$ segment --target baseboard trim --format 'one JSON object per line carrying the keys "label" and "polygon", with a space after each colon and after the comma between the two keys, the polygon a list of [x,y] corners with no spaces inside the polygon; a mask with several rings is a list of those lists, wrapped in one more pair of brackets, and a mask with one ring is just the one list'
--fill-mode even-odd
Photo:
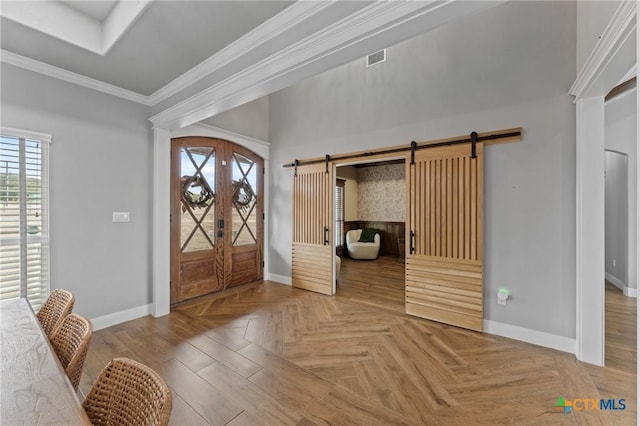
{"label": "baseboard trim", "polygon": [[[548,333],[511,325],[489,320],[483,320],[484,332],[525,342],[574,354],[576,353],[576,343],[575,339],[569,338]],[[282,284],[291,285],[291,277],[268,273],[268,279]]]}
{"label": "baseboard trim", "polygon": [[509,338],[557,350],[574,354],[576,353],[576,340],[574,339],[512,325],[489,320],[484,320],[484,332],[495,335]]}
{"label": "baseboard trim", "polygon": [[605,279],[614,285],[619,289],[624,291],[625,287],[626,287],[624,282],[616,277],[609,273],[605,272]]}
{"label": "baseboard trim", "polygon": [[268,280],[291,286],[292,285],[292,281],[290,276],[285,276],[272,273],[268,273]]}
{"label": "baseboard trim", "polygon": [[94,331],[100,330],[115,325],[151,314],[153,305],[150,304],[140,306],[109,314],[91,319],[92,326]]}
{"label": "baseboard trim", "polygon": [[637,298],[637,289],[626,286],[624,282],[616,277],[609,273],[605,272],[605,277],[607,281],[608,281],[621,290],[626,297]]}

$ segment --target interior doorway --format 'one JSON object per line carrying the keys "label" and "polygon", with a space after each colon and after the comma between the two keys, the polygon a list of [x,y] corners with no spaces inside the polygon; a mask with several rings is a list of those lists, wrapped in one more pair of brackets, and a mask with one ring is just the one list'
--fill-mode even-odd
{"label": "interior doorway", "polygon": [[483,322],[483,154],[485,145],[519,141],[521,137],[521,127],[499,131],[479,133],[419,143],[414,141],[409,147],[398,147],[337,156],[293,161],[283,166],[293,168],[293,226],[291,278],[292,286],[331,295],[336,292],[336,272],[338,264],[334,234],[335,221],[336,167],[345,165],[404,159],[406,198],[404,216],[408,222],[405,228],[405,312],[411,315],[465,328],[481,331]]}
{"label": "interior doorway", "polygon": [[628,214],[629,210],[628,189],[628,154],[610,150],[605,150],[605,278],[622,291],[629,286],[629,222]]}
{"label": "interior doorway", "polygon": [[[413,144],[409,155],[404,155],[405,219],[404,306],[407,314],[448,324],[479,331],[483,329],[483,164],[484,143],[478,143],[478,133],[472,132],[469,138],[435,142],[420,150]],[[374,163],[378,159],[368,159],[365,154],[351,164]],[[508,137],[519,137],[519,133],[509,133]],[[389,191],[377,191],[384,194]]]}
{"label": "interior doorway", "polygon": [[636,299],[628,296],[633,287],[630,281],[631,271],[635,271],[634,259],[630,254],[630,220],[630,211],[629,188],[629,155],[612,150],[605,150],[605,314],[605,366],[628,372],[634,372],[636,368],[637,353],[636,334]]}
{"label": "interior doorway", "polygon": [[204,137],[172,138],[171,145],[171,302],[175,304],[189,299],[261,279],[263,275],[263,159],[249,150],[226,140]]}
{"label": "interior doorway", "polygon": [[[405,264],[406,188],[406,162],[404,158],[336,166],[336,198],[335,213],[336,219],[335,252],[341,259],[340,271],[336,273],[337,283],[336,290],[340,295],[354,301],[401,313],[405,313]],[[374,229],[381,235],[377,259],[354,259],[350,256],[346,241],[346,233],[359,229]]]}

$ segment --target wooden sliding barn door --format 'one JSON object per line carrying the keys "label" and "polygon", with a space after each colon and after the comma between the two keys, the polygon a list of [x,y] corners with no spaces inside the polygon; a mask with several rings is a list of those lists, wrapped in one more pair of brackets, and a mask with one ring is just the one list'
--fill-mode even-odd
{"label": "wooden sliding barn door", "polygon": [[466,144],[418,150],[415,154],[415,162],[409,166],[409,252],[406,265],[406,313],[425,318],[482,332],[483,321],[483,144],[477,143],[477,158],[471,158],[470,144]]}
{"label": "wooden sliding barn door", "polygon": [[334,253],[333,244],[333,222],[332,209],[333,191],[335,183],[332,165],[326,168],[325,163],[299,166],[294,176],[293,193],[293,202],[294,206],[293,217],[292,266],[292,286],[324,294],[330,295],[334,294],[333,277]]}

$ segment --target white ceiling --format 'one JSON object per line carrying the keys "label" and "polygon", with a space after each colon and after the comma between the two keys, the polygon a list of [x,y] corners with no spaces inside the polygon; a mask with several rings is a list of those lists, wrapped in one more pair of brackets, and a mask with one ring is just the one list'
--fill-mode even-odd
{"label": "white ceiling", "polygon": [[61,3],[82,13],[100,22],[104,21],[112,11],[118,2],[117,0],[105,1],[101,0],[89,1],[79,1],[75,0],[73,1],[61,1]]}
{"label": "white ceiling", "polygon": [[120,0],[114,1],[0,0],[0,61],[147,105],[152,106],[154,126],[166,129],[181,128],[286,87],[309,77],[460,18],[500,4],[505,0],[477,1],[451,0],[379,1],[307,0],[303,1],[245,0]]}
{"label": "white ceiling", "polygon": [[[62,2],[6,1],[1,1],[0,47],[6,51],[147,96],[152,94],[286,8],[293,1],[152,1],[147,6],[146,1],[66,1]],[[126,6],[138,5],[139,11],[129,16],[130,22],[123,25],[104,55],[95,52],[86,40],[91,34],[93,24],[100,25],[110,18],[119,2]],[[75,29],[79,31],[60,35],[55,32]],[[58,22],[49,22],[55,16]],[[80,31],[83,25],[91,27]],[[99,51],[101,41],[97,41]]]}

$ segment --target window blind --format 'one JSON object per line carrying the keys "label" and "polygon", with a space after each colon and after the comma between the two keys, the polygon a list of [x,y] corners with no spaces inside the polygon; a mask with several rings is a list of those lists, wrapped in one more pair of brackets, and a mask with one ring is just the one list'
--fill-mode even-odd
{"label": "window blind", "polygon": [[51,136],[37,133],[5,128],[0,128],[0,291],[0,299],[27,297],[34,309],[38,309],[49,294],[49,243],[48,150]]}
{"label": "window blind", "polygon": [[344,243],[343,239],[344,233],[344,199],[345,181],[341,179],[336,179],[335,206],[335,216],[336,220],[335,227],[335,237],[336,247],[343,247]]}

